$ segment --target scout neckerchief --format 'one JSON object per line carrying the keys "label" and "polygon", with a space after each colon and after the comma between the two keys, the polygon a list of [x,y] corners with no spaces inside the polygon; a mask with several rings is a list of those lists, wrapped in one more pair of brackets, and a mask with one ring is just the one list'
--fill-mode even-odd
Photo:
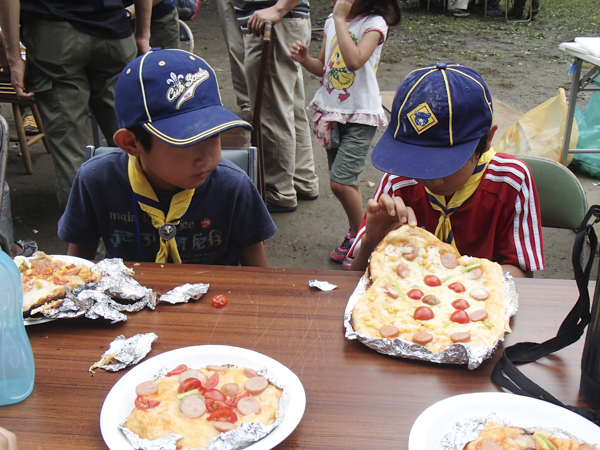
{"label": "scout neckerchief", "polygon": [[169,210],[166,217],[162,210],[158,199],[153,189],[141,168],[137,158],[130,155],[128,163],[128,172],[130,183],[136,199],[141,209],[151,217],[153,226],[158,229],[160,240],[160,249],[156,256],[155,263],[166,263],[170,254],[175,263],[181,264],[181,258],[178,251],[175,237],[176,233],[176,229],[175,225],[179,224],[180,219],[186,212],[190,204],[195,191],[194,189],[190,189],[179,192],[172,197]]}
{"label": "scout neckerchief", "polygon": [[429,189],[425,188],[426,190],[428,199],[433,209],[441,212],[438,224],[435,231],[435,236],[439,239],[455,247],[456,249],[450,218],[451,215],[466,201],[474,194],[478,187],[485,171],[489,163],[496,153],[490,149],[481,156],[473,173],[465,184],[460,189],[455,192],[447,205],[444,196],[433,194]]}

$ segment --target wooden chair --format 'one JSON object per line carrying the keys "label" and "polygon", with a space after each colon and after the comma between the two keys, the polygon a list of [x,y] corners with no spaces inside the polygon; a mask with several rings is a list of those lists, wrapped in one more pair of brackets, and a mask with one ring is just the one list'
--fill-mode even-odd
{"label": "wooden chair", "polygon": [[[27,174],[32,174],[33,170],[30,155],[29,147],[41,139],[46,149],[47,153],[51,153],[50,148],[43,126],[35,100],[22,100],[18,98],[11,84],[10,76],[4,75],[0,77],[0,103],[11,103],[13,111],[17,136],[8,138],[10,142],[18,142],[20,147],[23,160]],[[28,139],[25,133],[23,126],[22,118],[19,107],[21,105],[29,105],[31,109],[39,130],[39,134],[35,135]]]}
{"label": "wooden chair", "polygon": [[268,22],[264,26],[263,44],[256,95],[256,99],[252,109],[253,113],[251,140],[252,145],[257,148],[257,164],[258,170],[256,187],[264,201],[266,189],[265,183],[264,152],[262,137],[261,119],[260,119],[264,89],[264,85],[265,81],[271,45],[272,23]]}

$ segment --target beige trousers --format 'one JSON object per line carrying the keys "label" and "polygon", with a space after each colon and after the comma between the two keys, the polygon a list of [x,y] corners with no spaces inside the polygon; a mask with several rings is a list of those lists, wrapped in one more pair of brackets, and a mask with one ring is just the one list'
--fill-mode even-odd
{"label": "beige trousers", "polygon": [[[311,27],[309,20],[298,18],[286,18],[273,26],[271,50],[264,88],[261,113],[263,144],[265,161],[266,200],[280,206],[292,207],[297,205],[296,192],[310,196],[318,196],[318,178],[315,172],[311,136],[311,127],[306,114],[303,76],[301,66],[289,57],[289,52],[293,43],[298,39],[308,45],[310,41]],[[244,39],[245,45],[245,66],[250,98],[250,104],[254,106],[262,48],[262,38],[247,34]]]}

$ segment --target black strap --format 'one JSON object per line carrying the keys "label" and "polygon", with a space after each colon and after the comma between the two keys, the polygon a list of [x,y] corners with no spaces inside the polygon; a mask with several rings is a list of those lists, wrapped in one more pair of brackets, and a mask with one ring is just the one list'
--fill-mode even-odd
{"label": "black strap", "polygon": [[[494,368],[492,374],[492,381],[498,385],[516,394],[541,399],[566,408],[579,414],[600,425],[600,410],[594,412],[588,409],[566,405],[525,376],[515,365],[535,361],[549,354],[557,351],[577,341],[581,336],[591,317],[588,284],[597,246],[597,238],[593,228],[594,224],[600,222],[600,206],[595,205],[590,208],[577,232],[573,249],[572,260],[576,282],[579,290],[579,299],[561,325],[556,336],[542,343],[536,343],[524,342],[505,348],[502,356]],[[590,254],[584,270],[581,265],[586,238],[590,241]],[[590,222],[593,216],[594,220]]]}

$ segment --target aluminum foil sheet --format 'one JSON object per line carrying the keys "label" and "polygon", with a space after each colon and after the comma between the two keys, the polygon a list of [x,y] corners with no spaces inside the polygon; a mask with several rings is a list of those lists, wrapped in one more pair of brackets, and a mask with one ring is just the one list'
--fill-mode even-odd
{"label": "aluminum foil sheet", "polygon": [[[288,395],[287,390],[283,383],[274,376],[272,372],[266,369],[257,370],[257,374],[266,378],[274,385],[283,390],[279,403],[279,409],[274,423],[270,425],[266,425],[257,422],[243,423],[235,430],[223,433],[212,439],[209,443],[203,450],[235,450],[242,449],[258,441],[266,436],[280,425],[285,412],[284,403],[285,405]],[[160,439],[152,440],[143,439],[133,432],[125,427],[126,420],[118,426],[123,432],[135,450],[176,450],[176,441],[182,437],[175,434],[167,434]],[[163,376],[167,373],[167,369],[163,367],[154,377],[155,380]]]}
{"label": "aluminum foil sheet", "polygon": [[[349,340],[357,339],[366,346],[386,355],[422,360],[437,363],[468,364],[468,368],[472,370],[476,368],[486,359],[493,355],[498,343],[492,347],[472,347],[467,344],[457,343],[448,346],[443,352],[433,353],[423,346],[398,338],[393,340],[387,339],[375,339],[356,332],[353,328],[351,319],[354,307],[369,287],[369,279],[363,275],[351,296],[346,307],[344,315],[345,337]],[[509,329],[509,319],[516,313],[518,306],[518,296],[513,278],[509,273],[505,272],[503,277],[505,294],[507,300],[505,322],[505,329]]]}
{"label": "aluminum foil sheet", "polygon": [[199,284],[186,284],[179,286],[164,294],[158,299],[162,302],[165,302],[173,304],[180,303],[186,303],[192,300],[199,300],[201,296],[207,292],[209,288],[209,284],[197,283]]}
{"label": "aluminum foil sheet", "polygon": [[155,333],[148,333],[144,334],[138,334],[128,338],[123,335],[119,335],[110,345],[109,349],[104,353],[99,361],[95,363],[89,368],[89,372],[94,373],[94,368],[101,368],[105,370],[115,372],[128,366],[136,364],[140,361],[150,352],[152,344],[158,337]]}
{"label": "aluminum foil sheet", "polygon": [[[123,312],[136,312],[146,307],[154,310],[159,298],[158,294],[140,284],[132,278],[134,271],[126,267],[121,259],[104,259],[93,267],[103,272],[99,283],[89,283],[76,286],[72,292],[67,288],[67,295],[64,301],[60,300],[33,310],[31,314],[41,314],[45,318],[59,319],[64,318],[74,318],[82,316],[92,319],[104,318],[114,323],[128,320],[128,316]],[[27,320],[34,321],[35,316]]]}
{"label": "aluminum foil sheet", "polygon": [[310,287],[318,289],[322,291],[330,291],[337,288],[338,286],[333,284],[326,281],[313,280],[309,280],[309,285]]}
{"label": "aluminum foil sheet", "polygon": [[[477,438],[479,433],[487,422],[496,422],[505,426],[520,426],[517,424],[512,424],[511,421],[505,418],[500,418],[494,414],[490,414],[484,417],[477,417],[455,423],[450,431],[446,434],[440,443],[439,450],[453,450],[462,449],[470,442]],[[579,441],[581,440],[561,429],[556,428],[538,427],[522,428],[531,435],[536,430],[541,430],[545,435]]]}

